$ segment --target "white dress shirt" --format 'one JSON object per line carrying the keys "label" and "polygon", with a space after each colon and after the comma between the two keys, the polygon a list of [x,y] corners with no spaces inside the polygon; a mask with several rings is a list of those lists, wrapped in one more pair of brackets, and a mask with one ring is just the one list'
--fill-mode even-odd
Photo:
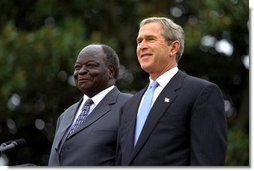
{"label": "white dress shirt", "polygon": [[[90,114],[93,110],[106,95],[116,86],[113,85],[109,87],[97,94],[91,98],[90,98],[93,102],[94,103],[90,106],[89,113]],[[74,120],[73,122],[74,124],[76,120],[81,113],[83,108],[84,104],[89,98],[88,96],[84,94],[82,103],[81,104],[78,110],[78,112],[77,112]]]}
{"label": "white dress shirt", "polygon": [[[152,104],[153,105],[155,101],[161,92],[172,78],[178,71],[179,70],[178,67],[175,67],[171,69],[166,72],[160,76],[155,80],[153,80],[149,77],[150,82],[149,85],[154,81],[157,81],[159,85],[158,86],[155,90],[154,93],[153,97]],[[143,103],[143,99],[144,95],[143,96],[140,104],[139,106],[139,110],[142,103]]]}

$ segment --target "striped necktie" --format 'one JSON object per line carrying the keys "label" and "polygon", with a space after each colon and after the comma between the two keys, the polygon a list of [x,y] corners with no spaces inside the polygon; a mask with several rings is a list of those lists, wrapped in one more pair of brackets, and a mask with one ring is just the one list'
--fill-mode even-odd
{"label": "striped necktie", "polygon": [[77,128],[79,127],[82,122],[83,124],[83,122],[88,115],[89,113],[90,107],[93,103],[94,102],[90,99],[88,99],[85,103],[84,105],[81,113],[78,117],[75,122],[72,126],[69,132],[68,136],[70,136],[76,129]]}

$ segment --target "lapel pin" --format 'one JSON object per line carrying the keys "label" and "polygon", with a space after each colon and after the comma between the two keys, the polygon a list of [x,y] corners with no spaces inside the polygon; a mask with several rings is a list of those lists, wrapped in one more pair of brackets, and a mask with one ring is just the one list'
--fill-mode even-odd
{"label": "lapel pin", "polygon": [[166,98],[165,97],[164,102],[168,102],[166,103],[170,102],[170,98]]}

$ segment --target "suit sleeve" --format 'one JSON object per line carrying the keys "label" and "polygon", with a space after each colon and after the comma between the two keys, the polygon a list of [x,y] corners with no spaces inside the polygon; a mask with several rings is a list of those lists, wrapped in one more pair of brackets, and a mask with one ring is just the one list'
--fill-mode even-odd
{"label": "suit sleeve", "polygon": [[205,166],[219,166],[224,165],[227,141],[227,125],[224,107],[224,103],[222,94],[219,88],[216,85],[212,84],[205,87],[200,93],[197,97],[194,105],[192,109],[192,113],[190,121],[191,155],[190,164],[196,166],[202,165]]}

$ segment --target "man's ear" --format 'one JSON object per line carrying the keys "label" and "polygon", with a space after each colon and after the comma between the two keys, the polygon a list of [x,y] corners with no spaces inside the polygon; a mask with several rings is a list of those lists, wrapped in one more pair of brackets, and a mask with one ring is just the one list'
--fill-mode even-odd
{"label": "man's ear", "polygon": [[180,42],[177,40],[173,41],[171,44],[170,55],[172,56],[178,53],[180,48]]}
{"label": "man's ear", "polygon": [[110,66],[109,69],[109,79],[115,79],[116,74],[115,69],[113,66]]}

